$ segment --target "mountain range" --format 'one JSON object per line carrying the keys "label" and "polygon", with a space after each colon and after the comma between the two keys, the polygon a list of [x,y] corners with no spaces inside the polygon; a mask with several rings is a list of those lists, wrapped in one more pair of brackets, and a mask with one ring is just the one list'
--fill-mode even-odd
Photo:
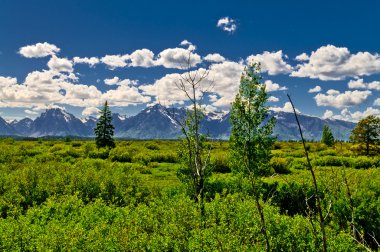
{"label": "mountain range", "polygon": [[[27,118],[17,121],[13,121],[9,123],[0,117],[0,135],[5,136],[32,137],[36,138],[49,136],[58,137],[70,136],[83,137],[93,137],[97,119],[94,117],[89,117],[85,119],[80,119],[60,108],[49,109],[44,112],[34,120]],[[128,117],[117,114],[112,114],[112,122],[115,127],[115,137],[119,138],[142,139],[176,139],[182,135],[180,124],[177,122],[185,117],[186,113],[185,109],[181,108],[166,109],[160,105],[156,105],[151,107],[146,108],[136,115]],[[336,139],[348,140],[351,130],[355,127],[355,123],[340,120],[326,119],[300,114],[299,119],[303,129],[304,137],[309,140],[320,140],[323,130],[324,125],[329,125]],[[229,120],[230,114],[220,113],[210,113],[205,116],[201,123],[203,133],[214,139],[228,139],[231,127]],[[297,126],[293,113],[270,111],[269,116],[274,116],[277,120],[276,126],[273,132],[279,140],[299,140],[299,135]]]}

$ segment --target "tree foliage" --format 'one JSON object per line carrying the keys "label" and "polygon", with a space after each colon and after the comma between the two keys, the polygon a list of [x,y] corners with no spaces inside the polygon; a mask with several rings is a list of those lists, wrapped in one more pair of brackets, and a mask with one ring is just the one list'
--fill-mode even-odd
{"label": "tree foliage", "polygon": [[260,65],[255,63],[247,67],[241,76],[239,91],[232,105],[231,116],[230,118],[232,126],[230,141],[231,164],[234,170],[247,176],[250,180],[255,200],[256,206],[260,216],[262,232],[265,238],[266,250],[270,252],[270,245],[266,226],[264,213],[262,204],[260,203],[261,183],[260,176],[270,173],[271,150],[275,139],[271,136],[275,125],[275,118],[268,119],[268,108],[266,104],[268,96],[265,90],[265,85],[261,84]]}
{"label": "tree foliage", "polygon": [[330,147],[334,145],[334,141],[335,141],[334,137],[331,131],[331,128],[327,125],[325,125],[323,129],[323,133],[322,135],[321,142],[325,144]]}
{"label": "tree foliage", "polygon": [[114,138],[113,140],[114,131],[114,127],[112,124],[112,116],[107,101],[106,101],[103,108],[100,113],[101,115],[95,129],[94,130],[96,137],[96,144],[97,148],[104,147],[109,147],[113,148],[115,147]]}
{"label": "tree foliage", "polygon": [[351,132],[350,140],[354,142],[359,144],[358,151],[365,154],[365,155],[369,155],[373,154],[375,155],[380,153],[380,118],[373,115],[371,115],[359,121],[355,129]]}

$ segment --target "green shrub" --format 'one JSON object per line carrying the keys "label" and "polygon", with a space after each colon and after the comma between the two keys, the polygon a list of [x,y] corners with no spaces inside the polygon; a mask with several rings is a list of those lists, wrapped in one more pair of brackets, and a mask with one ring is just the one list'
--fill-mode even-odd
{"label": "green shrub", "polygon": [[287,174],[291,172],[288,167],[288,162],[286,158],[274,157],[273,156],[270,162],[270,163],[272,167],[275,171],[276,173],[283,174]]}
{"label": "green shrub", "polygon": [[223,173],[227,173],[231,172],[229,165],[228,155],[227,155],[224,153],[216,153],[218,154],[213,154],[211,157],[211,161],[212,171],[215,172]]}
{"label": "green shrub", "polygon": [[161,163],[163,162],[170,163],[174,163],[178,162],[178,156],[175,152],[171,151],[155,151],[150,153],[150,161],[153,162],[157,162]]}
{"label": "green shrub", "polygon": [[149,149],[150,150],[160,150],[160,149],[159,145],[153,142],[148,142],[144,144],[145,148]]}
{"label": "green shrub", "polygon": [[94,158],[107,159],[109,156],[109,152],[110,152],[109,148],[100,148],[100,149],[89,152],[89,156],[90,158]]}
{"label": "green shrub", "polygon": [[112,161],[123,162],[131,162],[132,160],[132,156],[130,152],[125,148],[121,147],[118,147],[114,148],[110,151],[109,156]]}
{"label": "green shrub", "polygon": [[290,167],[293,169],[305,169],[307,167],[307,163],[306,158],[296,158],[291,162]]}

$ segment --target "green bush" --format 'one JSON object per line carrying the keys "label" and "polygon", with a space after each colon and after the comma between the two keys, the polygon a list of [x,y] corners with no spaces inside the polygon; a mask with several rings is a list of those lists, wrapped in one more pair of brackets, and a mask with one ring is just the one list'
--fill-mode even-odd
{"label": "green bush", "polygon": [[297,169],[299,170],[307,168],[307,163],[306,158],[296,158],[291,162],[290,167],[293,169]]}
{"label": "green bush", "polygon": [[121,147],[117,146],[119,147],[114,148],[110,151],[109,156],[112,161],[123,162],[131,162],[132,160],[132,156],[130,152],[125,148]]}
{"label": "green bush", "polygon": [[228,155],[227,155],[224,153],[216,153],[212,155],[211,160],[212,171],[214,172],[223,173],[230,173],[231,171],[229,164]]}
{"label": "green bush", "polygon": [[94,150],[90,152],[89,151],[89,156],[90,158],[94,158],[107,159],[109,156],[110,151],[109,148],[99,148],[101,149]]}
{"label": "green bush", "polygon": [[288,167],[288,162],[286,158],[274,157],[273,156],[270,162],[270,163],[272,167],[275,171],[276,173],[283,174],[287,174],[291,172]]}

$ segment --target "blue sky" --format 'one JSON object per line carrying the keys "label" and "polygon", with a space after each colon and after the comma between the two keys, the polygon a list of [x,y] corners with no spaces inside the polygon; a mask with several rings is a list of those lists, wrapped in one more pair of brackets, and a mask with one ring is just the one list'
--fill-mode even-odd
{"label": "blue sky", "polygon": [[94,114],[104,100],[108,99],[114,112],[131,115],[156,102],[181,105],[186,100],[174,84],[180,75],[183,56],[191,53],[194,69],[206,69],[210,71],[208,81],[214,80],[214,89],[206,97],[207,110],[227,110],[238,87],[241,70],[251,61],[260,61],[263,67],[263,76],[272,97],[268,104],[275,110],[289,110],[285,94],[290,94],[299,110],[304,114],[355,121],[369,114],[380,115],[380,47],[379,20],[380,3],[376,1],[264,1],[99,1],[32,1],[2,0],[0,7],[0,116],[9,119],[36,116],[47,108],[57,106],[62,107],[80,117]]}

